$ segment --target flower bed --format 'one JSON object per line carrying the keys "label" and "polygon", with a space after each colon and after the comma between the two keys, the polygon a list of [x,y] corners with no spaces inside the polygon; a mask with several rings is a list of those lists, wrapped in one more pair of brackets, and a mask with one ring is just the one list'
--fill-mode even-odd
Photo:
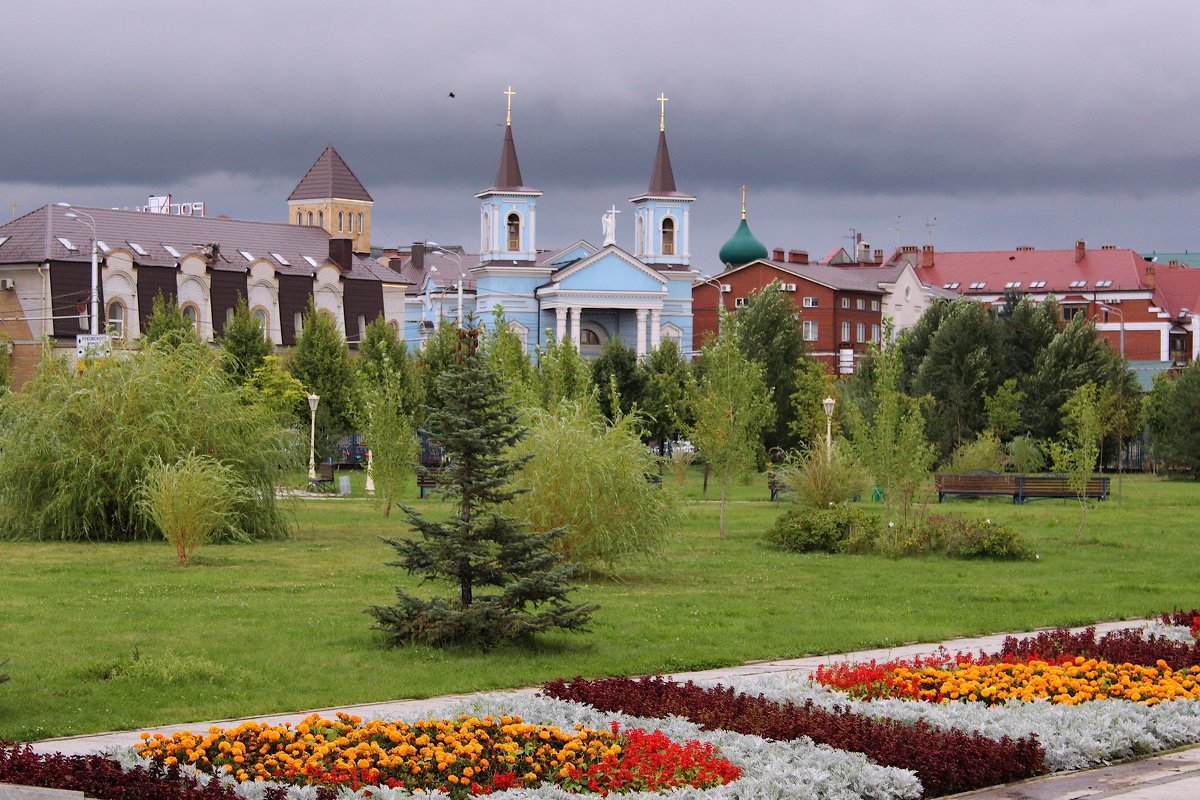
{"label": "flower bed", "polygon": [[515,716],[479,718],[464,714],[457,720],[423,720],[411,725],[402,722],[364,721],[341,713],[335,721],[312,715],[296,726],[247,722],[227,730],[213,726],[204,736],[184,730],[170,736],[144,734],[138,754],[160,765],[185,764],[203,773],[232,776],[238,782],[265,781],[356,789],[379,785],[411,792],[443,791],[453,797],[486,794],[499,790],[554,784],[567,791],[605,794],[638,791],[656,792],[686,786],[703,789],[727,783],[739,777],[740,769],[718,755],[714,746],[693,740],[679,745],[658,731],[622,730],[615,721],[607,731],[577,726],[571,732],[552,725],[530,725]]}

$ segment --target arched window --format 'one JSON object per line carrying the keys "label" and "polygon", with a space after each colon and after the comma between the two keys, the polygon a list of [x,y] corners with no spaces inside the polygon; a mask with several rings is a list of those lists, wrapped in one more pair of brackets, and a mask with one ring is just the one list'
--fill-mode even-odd
{"label": "arched window", "polygon": [[189,303],[182,306],[182,314],[191,324],[194,328],[198,328],[199,313],[198,308],[193,304]]}
{"label": "arched window", "polygon": [[362,235],[363,231],[363,213],[360,212],[358,215],[358,219],[357,232]]}
{"label": "arched window", "polygon": [[297,211],[296,216],[296,225],[303,225],[303,219],[301,211]]}
{"label": "arched window", "polygon": [[521,243],[521,229],[520,216],[516,213],[510,213],[507,218],[507,251],[519,251]]}
{"label": "arched window", "polygon": [[338,231],[343,233],[344,227],[344,213],[340,211],[338,213]]}
{"label": "arched window", "polygon": [[307,224],[310,226],[314,224],[314,215],[310,210],[307,215]]}
{"label": "arched window", "polygon": [[253,316],[258,323],[261,329],[265,331],[268,326],[268,316],[266,310],[260,307],[256,307],[252,312]]}
{"label": "arched window", "polygon": [[124,319],[125,313],[125,309],[123,305],[120,301],[114,300],[108,304],[106,311],[106,317],[107,325],[112,336],[119,338],[123,338],[125,333]]}
{"label": "arched window", "polygon": [[662,255],[675,255],[675,219],[668,217],[662,221]]}
{"label": "arched window", "polygon": [[601,344],[599,336],[597,332],[588,328],[583,328],[580,332],[580,342],[581,346],[598,346]]}
{"label": "arched window", "polygon": [[323,211],[319,211],[318,214],[318,223],[317,221],[318,226],[322,226],[322,228],[324,223],[323,218]]}

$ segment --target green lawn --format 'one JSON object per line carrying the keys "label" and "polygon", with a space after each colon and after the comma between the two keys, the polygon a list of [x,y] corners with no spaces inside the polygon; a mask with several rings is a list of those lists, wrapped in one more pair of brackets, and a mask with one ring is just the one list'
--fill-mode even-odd
{"label": "green lawn", "polygon": [[[1143,616],[1181,606],[1200,607],[1194,562],[1200,483],[1127,477],[1122,499],[1093,507],[1081,544],[1074,539],[1080,509],[1074,501],[1041,501],[1018,507],[1002,501],[953,502],[943,509],[990,517],[1023,530],[1041,558],[1020,563],[787,554],[765,543],[761,534],[785,505],[769,503],[764,477],[734,489],[726,541],[716,535],[717,504],[701,497],[697,469],[683,490],[689,511],[662,559],[630,564],[619,580],[587,579],[575,597],[600,604],[591,634],[550,635],[529,648],[506,648],[484,654],[465,649],[384,648],[363,608],[391,602],[395,583],[416,584],[398,569],[384,566],[394,553],[377,538],[406,534],[397,512],[389,520],[362,497],[294,501],[297,533],[289,541],[205,547],[198,566],[177,567],[168,544],[0,543],[0,657],[13,680],[0,686],[0,738],[24,739],[534,684],[554,676],[653,673],[985,633]],[[436,513],[439,500],[411,501]],[[353,473],[354,492],[361,496],[362,473]]]}

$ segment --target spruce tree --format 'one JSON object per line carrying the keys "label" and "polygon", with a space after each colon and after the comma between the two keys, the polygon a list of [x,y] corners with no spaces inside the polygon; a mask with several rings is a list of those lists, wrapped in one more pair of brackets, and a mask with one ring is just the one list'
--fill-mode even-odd
{"label": "spruce tree", "polygon": [[504,505],[517,494],[509,482],[524,460],[511,457],[510,450],[525,434],[502,380],[479,347],[479,329],[471,323],[457,331],[457,352],[438,379],[437,394],[443,405],[428,410],[428,432],[445,448],[445,465],[439,476],[439,488],[455,503],[456,513],[446,521],[428,519],[406,507],[407,520],[420,535],[418,539],[384,539],[399,553],[399,561],[388,562],[428,581],[445,581],[457,586],[457,597],[416,598],[397,587],[397,605],[367,608],[394,643],[421,641],[437,645],[462,642],[488,647],[551,629],[584,630],[596,606],[566,602],[574,567],[550,548],[563,531],[535,532],[504,512]]}
{"label": "spruce tree", "polygon": [[244,297],[239,297],[231,319],[225,326],[220,342],[224,355],[222,365],[225,371],[240,385],[246,384],[257,369],[263,365],[266,357],[273,352],[272,342],[267,338],[261,324],[250,311]]}

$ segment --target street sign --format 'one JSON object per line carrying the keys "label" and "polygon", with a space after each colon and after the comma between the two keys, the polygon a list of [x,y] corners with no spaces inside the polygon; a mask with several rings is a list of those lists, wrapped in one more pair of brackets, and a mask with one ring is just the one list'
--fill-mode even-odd
{"label": "street sign", "polygon": [[88,334],[79,334],[76,338],[78,358],[97,358],[111,355],[111,337],[106,334],[92,335]]}

